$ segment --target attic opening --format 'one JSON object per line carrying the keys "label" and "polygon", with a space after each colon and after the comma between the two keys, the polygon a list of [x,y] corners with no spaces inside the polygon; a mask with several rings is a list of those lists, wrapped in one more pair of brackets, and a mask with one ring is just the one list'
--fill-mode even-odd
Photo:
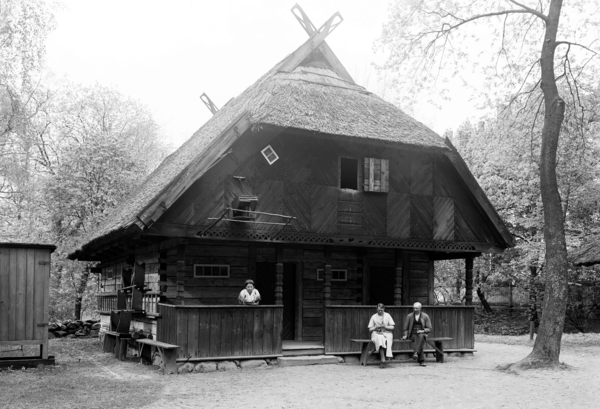
{"label": "attic opening", "polygon": [[345,158],[341,157],[340,160],[340,188],[345,189],[358,190],[358,160],[353,158]]}
{"label": "attic opening", "polygon": [[255,196],[236,196],[232,202],[231,206],[232,212],[231,217],[235,220],[251,220],[256,218],[255,210],[259,199]]}

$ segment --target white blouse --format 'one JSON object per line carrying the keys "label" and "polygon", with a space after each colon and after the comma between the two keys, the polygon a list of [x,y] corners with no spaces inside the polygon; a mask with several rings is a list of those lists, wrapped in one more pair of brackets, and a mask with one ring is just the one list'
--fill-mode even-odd
{"label": "white blouse", "polygon": [[243,289],[240,293],[238,299],[239,303],[242,304],[245,302],[247,303],[251,303],[256,302],[261,300],[260,294],[259,293],[257,289],[254,289],[252,293],[250,294],[247,289]]}

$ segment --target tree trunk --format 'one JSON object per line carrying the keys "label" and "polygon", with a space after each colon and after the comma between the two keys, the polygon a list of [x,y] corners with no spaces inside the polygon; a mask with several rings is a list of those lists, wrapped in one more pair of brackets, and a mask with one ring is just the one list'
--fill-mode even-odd
{"label": "tree trunk", "polygon": [[562,5],[562,0],[552,0],[546,20],[546,30],[540,59],[541,75],[541,87],[544,97],[544,123],[542,131],[542,139],[540,163],[540,185],[544,216],[544,234],[546,259],[544,300],[540,324],[533,349],[529,356],[514,364],[507,366],[506,369],[525,369],[543,366],[559,366],[560,345],[564,326],[568,292],[567,281],[567,267],[568,267],[563,215],[556,174],[556,156],[561,128],[564,117],[565,105],[558,92],[554,69],[554,54],[556,46],[556,38]]}
{"label": "tree trunk", "polygon": [[490,314],[494,314],[494,313],[491,307],[487,301],[485,297],[485,295],[483,291],[481,291],[481,287],[479,285],[477,289],[477,294],[481,302],[485,312],[489,313]]}
{"label": "tree trunk", "polygon": [[82,273],[79,282],[77,289],[77,294],[75,300],[75,309],[74,314],[76,320],[81,320],[83,296],[85,292],[89,278],[90,270],[86,267]]}

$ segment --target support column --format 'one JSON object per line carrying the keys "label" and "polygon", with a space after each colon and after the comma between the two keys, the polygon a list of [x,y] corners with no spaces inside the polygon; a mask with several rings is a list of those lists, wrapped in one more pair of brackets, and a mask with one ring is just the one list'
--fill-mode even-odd
{"label": "support column", "polygon": [[303,259],[304,253],[302,248],[298,248],[296,252],[296,271],[295,269],[296,278],[295,276],[296,282],[296,312],[295,310],[296,315],[295,340],[300,341],[303,339],[302,331],[303,305]]}
{"label": "support column", "polygon": [[281,245],[277,245],[276,252],[276,274],[275,297],[275,305],[283,305],[283,248]]}
{"label": "support column", "polygon": [[184,295],[185,287],[184,289],[186,267],[185,269],[185,256],[186,244],[181,244],[177,246],[177,278],[176,282],[177,288],[177,294],[176,298],[177,300],[177,304],[182,305],[184,304]]}
{"label": "support column", "polygon": [[410,294],[410,255],[407,253],[403,253],[402,278],[402,298],[403,302],[407,305],[411,305]]}
{"label": "support column", "polygon": [[325,257],[326,259],[324,269],[324,280],[323,278],[324,283],[323,298],[324,306],[330,305],[331,301],[331,254],[332,252],[331,247],[327,246],[325,249]]}
{"label": "support column", "polygon": [[394,298],[394,305],[402,305],[402,292],[403,270],[403,254],[401,250],[396,250],[395,255],[395,264],[396,262],[395,272],[394,277],[395,275]]}
{"label": "support column", "polygon": [[473,305],[473,267],[474,257],[467,257],[465,260],[465,287],[466,285],[465,304],[467,305]]}

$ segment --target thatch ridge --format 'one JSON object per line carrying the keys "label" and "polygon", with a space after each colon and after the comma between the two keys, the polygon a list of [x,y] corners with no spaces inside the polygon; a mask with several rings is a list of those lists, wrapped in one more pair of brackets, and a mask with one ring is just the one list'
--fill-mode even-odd
{"label": "thatch ridge", "polygon": [[266,124],[286,128],[294,128],[328,134],[388,141],[417,146],[426,149],[447,149],[442,138],[423,124],[407,115],[403,111],[362,87],[344,80],[331,70],[312,66],[300,66],[290,73],[278,72],[279,63],[257,81],[219,111],[185,142],[180,148],[165,159],[130,196],[123,204],[116,208],[96,230],[85,239],[81,247],[71,252],[69,257],[77,258],[84,247],[101,244],[127,234],[139,233],[140,229],[134,226],[139,223],[138,215],[146,209],[192,164],[207,151],[208,147],[244,112],[248,113],[252,125]]}

